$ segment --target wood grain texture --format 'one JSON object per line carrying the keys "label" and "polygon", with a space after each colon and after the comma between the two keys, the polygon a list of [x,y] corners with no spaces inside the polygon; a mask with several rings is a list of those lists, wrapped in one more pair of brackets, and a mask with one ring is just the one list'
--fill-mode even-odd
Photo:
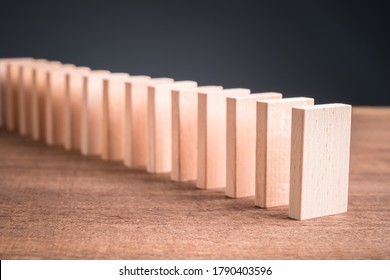
{"label": "wood grain texture", "polygon": [[277,100],[257,101],[256,156],[256,180],[255,205],[264,208],[286,205],[288,205],[289,201],[290,167],[291,135],[291,122],[292,108],[295,106],[315,104],[313,98],[298,97],[296,98],[288,98]]}
{"label": "wood grain texture", "polygon": [[248,96],[232,97],[227,97],[227,114],[226,165],[226,186],[225,193],[228,197],[235,198],[247,197],[255,195],[256,155],[256,101],[272,99],[282,99],[282,94],[269,92],[271,93],[254,93]]}
{"label": "wood grain texture", "polygon": [[342,213],[347,211],[348,199],[348,187],[350,144],[351,112],[351,106],[344,104],[325,104],[327,105],[305,106],[299,106],[293,109],[292,114],[291,171],[289,217],[300,220]]}
{"label": "wood grain texture", "polygon": [[86,89],[83,93],[82,107],[81,124],[81,153],[84,155],[101,155],[102,151],[101,145],[102,138],[103,106],[103,80],[109,76],[110,72],[103,70],[95,70],[89,72],[84,75],[84,82],[86,86]]}
{"label": "wood grain texture", "polygon": [[246,96],[250,94],[250,89],[236,88],[234,89],[225,89],[220,91],[206,92],[200,92],[198,98],[198,134],[197,179],[196,184],[198,188],[205,189],[220,188],[226,186],[226,102],[226,98],[232,96]]}
{"label": "wood grain texture", "polygon": [[104,79],[103,88],[103,108],[102,115],[103,119],[102,126],[102,151],[101,155],[102,159],[106,160],[123,161],[124,155],[124,141],[125,119],[125,105],[126,83],[127,80],[130,76],[126,73],[111,73],[108,77]]}
{"label": "wood grain texture", "polygon": [[152,175],[142,171],[126,168],[122,164],[103,161],[96,157],[85,157],[75,152],[66,152],[60,148],[51,148],[9,132],[4,129],[0,131],[0,259],[7,259],[390,259],[390,108],[353,108],[349,198],[348,213],[301,221],[289,220],[286,206],[269,209],[261,209],[253,206],[253,197],[236,200],[226,198],[223,189],[213,190],[198,190],[193,183],[172,183],[168,175]]}
{"label": "wood grain texture", "polygon": [[198,97],[199,91],[205,92],[210,91],[223,90],[222,86],[201,86],[199,87],[190,89],[172,90],[172,163],[171,180],[176,181],[187,181],[196,180],[197,176],[197,147],[198,143],[197,139],[198,104]]}
{"label": "wood grain texture", "polygon": [[147,171],[151,173],[163,173],[170,172],[172,167],[172,124],[171,91],[175,89],[193,88],[197,87],[197,83],[193,81],[178,81],[168,84],[161,84],[149,85],[148,90],[147,128],[148,130],[147,138],[148,152]]}
{"label": "wood grain texture", "polygon": [[137,167],[146,169],[147,161],[147,108],[148,86],[154,84],[161,84],[172,83],[174,79],[166,78],[156,78],[152,79],[148,76],[132,76],[126,83],[125,126],[126,127],[125,136],[124,165],[128,167]]}

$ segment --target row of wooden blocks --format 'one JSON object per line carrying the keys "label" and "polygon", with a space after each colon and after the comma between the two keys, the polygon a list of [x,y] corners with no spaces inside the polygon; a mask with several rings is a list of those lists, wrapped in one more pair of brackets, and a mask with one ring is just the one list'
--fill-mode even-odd
{"label": "row of wooden blocks", "polygon": [[16,130],[22,135],[31,135],[32,139],[45,141],[49,145],[60,145],[69,150],[79,150],[84,155],[97,155],[106,160],[122,161],[127,167],[144,168],[151,173],[169,173],[173,181],[196,181],[196,186],[203,189],[224,188],[227,196],[234,198],[254,196],[256,206],[264,208],[289,205],[289,217],[299,220],[345,212],[347,208],[350,142],[351,106],[343,104],[314,105],[314,99],[305,97],[285,98],[279,93],[251,93],[249,89],[240,88],[224,89],[220,86],[199,86],[195,81],[175,81],[169,78],[152,78],[148,76],[131,76],[125,73],[111,73],[43,59],[16,58],[0,60],[0,125],[5,124],[8,130]]}

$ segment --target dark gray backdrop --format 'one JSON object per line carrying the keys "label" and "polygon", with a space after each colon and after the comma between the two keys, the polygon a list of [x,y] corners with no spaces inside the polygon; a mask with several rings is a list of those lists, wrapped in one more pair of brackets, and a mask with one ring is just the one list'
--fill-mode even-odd
{"label": "dark gray backdrop", "polygon": [[288,96],[308,96],[316,98],[317,103],[334,102],[374,105],[390,105],[389,45],[388,38],[390,25],[387,6],[370,1],[366,3],[335,1],[239,1],[233,2],[197,1],[109,1],[82,3],[53,1],[46,3],[31,1],[24,4],[16,1],[0,4],[0,57],[32,56],[38,58],[46,58],[98,69],[150,75],[154,77],[167,76],[177,80],[190,79],[197,81],[200,85],[215,84],[227,87],[248,87],[254,92],[279,91]]}

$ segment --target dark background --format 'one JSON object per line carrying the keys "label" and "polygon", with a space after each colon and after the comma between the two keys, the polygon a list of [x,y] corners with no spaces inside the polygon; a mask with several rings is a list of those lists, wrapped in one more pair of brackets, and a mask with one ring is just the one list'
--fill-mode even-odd
{"label": "dark background", "polygon": [[240,1],[233,2],[189,1],[116,1],[77,3],[52,1],[47,3],[32,1],[25,3],[12,1],[0,5],[0,57],[14,57],[27,56],[50,59],[98,69],[149,75],[153,77],[171,77],[177,80],[189,79],[197,81],[201,85],[213,84],[228,87],[249,87],[253,92],[276,91],[284,93],[286,97],[299,96],[315,97],[317,103],[334,102],[373,105],[390,105],[389,40],[389,9],[378,1],[357,2],[331,1]]}

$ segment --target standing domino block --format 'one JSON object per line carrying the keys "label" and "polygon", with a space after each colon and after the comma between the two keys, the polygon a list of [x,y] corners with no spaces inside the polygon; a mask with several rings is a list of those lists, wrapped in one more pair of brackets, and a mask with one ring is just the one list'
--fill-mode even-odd
{"label": "standing domino block", "polygon": [[226,186],[225,192],[226,196],[233,198],[238,198],[251,196],[255,196],[255,177],[256,171],[255,167],[256,159],[256,101],[272,99],[282,99],[282,93],[261,93],[251,94],[250,96],[230,97],[227,98],[227,135]]}
{"label": "standing domino block", "polygon": [[126,89],[125,128],[126,126],[125,135],[124,165],[128,167],[137,167],[146,168],[147,162],[147,106],[148,86],[151,85],[164,84],[173,83],[174,80],[169,78],[156,78],[152,79],[147,76],[131,76],[126,83]]}
{"label": "standing domino block", "polygon": [[22,135],[31,135],[32,131],[32,125],[31,121],[32,111],[31,113],[32,107],[31,105],[32,101],[32,93],[34,84],[33,73],[34,68],[38,65],[43,65],[49,62],[45,59],[37,59],[29,63],[25,63],[20,66],[20,76],[21,80],[20,84],[21,88],[19,94],[18,102],[19,122],[19,133]]}
{"label": "standing domino block", "polygon": [[193,81],[180,81],[169,84],[165,84],[149,85],[148,90],[148,114],[147,118],[148,126],[148,135],[147,139],[148,145],[148,154],[147,171],[151,173],[157,173],[170,172],[172,167],[172,121],[171,112],[172,114],[171,105],[171,91],[174,89],[197,88],[197,83]]}
{"label": "standing domino block", "polygon": [[4,116],[5,110],[5,91],[6,77],[6,73],[7,63],[8,59],[0,59],[0,127],[2,127],[4,125],[5,121],[5,114]]}
{"label": "standing domino block", "polygon": [[11,131],[18,130],[19,121],[18,116],[19,118],[18,105],[18,97],[20,96],[21,84],[20,67],[26,63],[30,63],[34,60],[31,58],[26,58],[24,59],[10,59],[6,66],[6,82],[5,86],[6,116],[6,123],[7,129]]}
{"label": "standing domino block", "polygon": [[111,160],[122,161],[124,153],[125,109],[125,94],[126,90],[125,83],[130,76],[126,73],[112,73],[104,80],[103,95],[103,110],[102,143],[102,159],[107,160]]}
{"label": "standing domino block", "polygon": [[299,220],[303,220],[318,217],[346,212],[348,201],[348,184],[350,145],[351,115],[351,106],[344,104],[325,104],[327,105],[303,106],[293,108],[292,115],[291,171],[291,175],[289,205],[289,217]]}
{"label": "standing domino block", "polygon": [[32,60],[29,58],[2,58],[4,59],[0,59],[0,127],[7,124],[7,119],[6,121],[7,115],[7,101],[8,89],[9,68],[9,64],[13,61],[28,60]]}
{"label": "standing domino block", "polygon": [[84,82],[86,86],[83,96],[81,123],[81,153],[84,155],[101,155],[102,151],[101,145],[102,136],[103,92],[103,83],[104,79],[108,78],[110,73],[109,71],[99,70],[94,70],[84,75]]}
{"label": "standing domino block", "polygon": [[31,101],[31,92],[33,84],[33,79],[32,70],[34,65],[40,63],[46,63],[47,60],[42,59],[40,60],[33,60],[22,63],[20,63],[19,68],[19,81],[17,93],[17,107],[18,117],[17,115],[18,123],[18,131],[20,135],[25,135],[29,134],[30,127],[28,126],[30,118],[31,113],[30,111],[31,107],[27,105],[29,105]]}
{"label": "standing domino block", "polygon": [[33,71],[33,85],[31,93],[31,122],[32,138],[35,140],[45,140],[46,136],[45,127],[46,129],[46,99],[48,82],[47,77],[47,72],[51,69],[61,67],[61,63],[57,61],[50,61],[43,64],[35,64]]}
{"label": "standing domino block", "polygon": [[201,87],[186,89],[172,90],[172,165],[171,180],[176,181],[185,181],[196,180],[197,176],[197,126],[198,118],[198,94],[200,91],[205,92],[223,90],[222,86],[201,86]]}
{"label": "standing domino block", "polygon": [[47,68],[47,82],[48,84],[46,94],[46,134],[46,143],[50,145],[66,145],[66,128],[70,125],[67,121],[66,106],[68,98],[69,86],[69,81],[68,72],[76,67],[71,64],[64,64],[60,66],[62,67]]}
{"label": "standing domino block", "polygon": [[240,96],[247,96],[251,93],[249,89],[238,88],[234,89],[225,89],[220,91],[206,92],[200,92],[198,98],[198,142],[197,173],[197,180],[196,184],[198,188],[206,189],[217,188],[221,188],[226,186],[226,113],[226,101],[227,97]]}
{"label": "standing domino block", "polygon": [[285,205],[289,203],[290,164],[291,128],[291,114],[293,107],[303,105],[310,105],[314,104],[314,99],[302,97],[290,98],[274,100],[257,101],[257,108],[256,165],[256,182],[255,205],[264,208]]}
{"label": "standing domino block", "polygon": [[67,109],[68,121],[70,123],[70,127],[67,128],[70,130],[70,138],[71,140],[70,149],[76,150],[80,150],[81,146],[81,137],[82,103],[84,94],[86,87],[84,78],[86,74],[90,72],[90,68],[86,67],[77,67],[69,70],[69,89]]}

